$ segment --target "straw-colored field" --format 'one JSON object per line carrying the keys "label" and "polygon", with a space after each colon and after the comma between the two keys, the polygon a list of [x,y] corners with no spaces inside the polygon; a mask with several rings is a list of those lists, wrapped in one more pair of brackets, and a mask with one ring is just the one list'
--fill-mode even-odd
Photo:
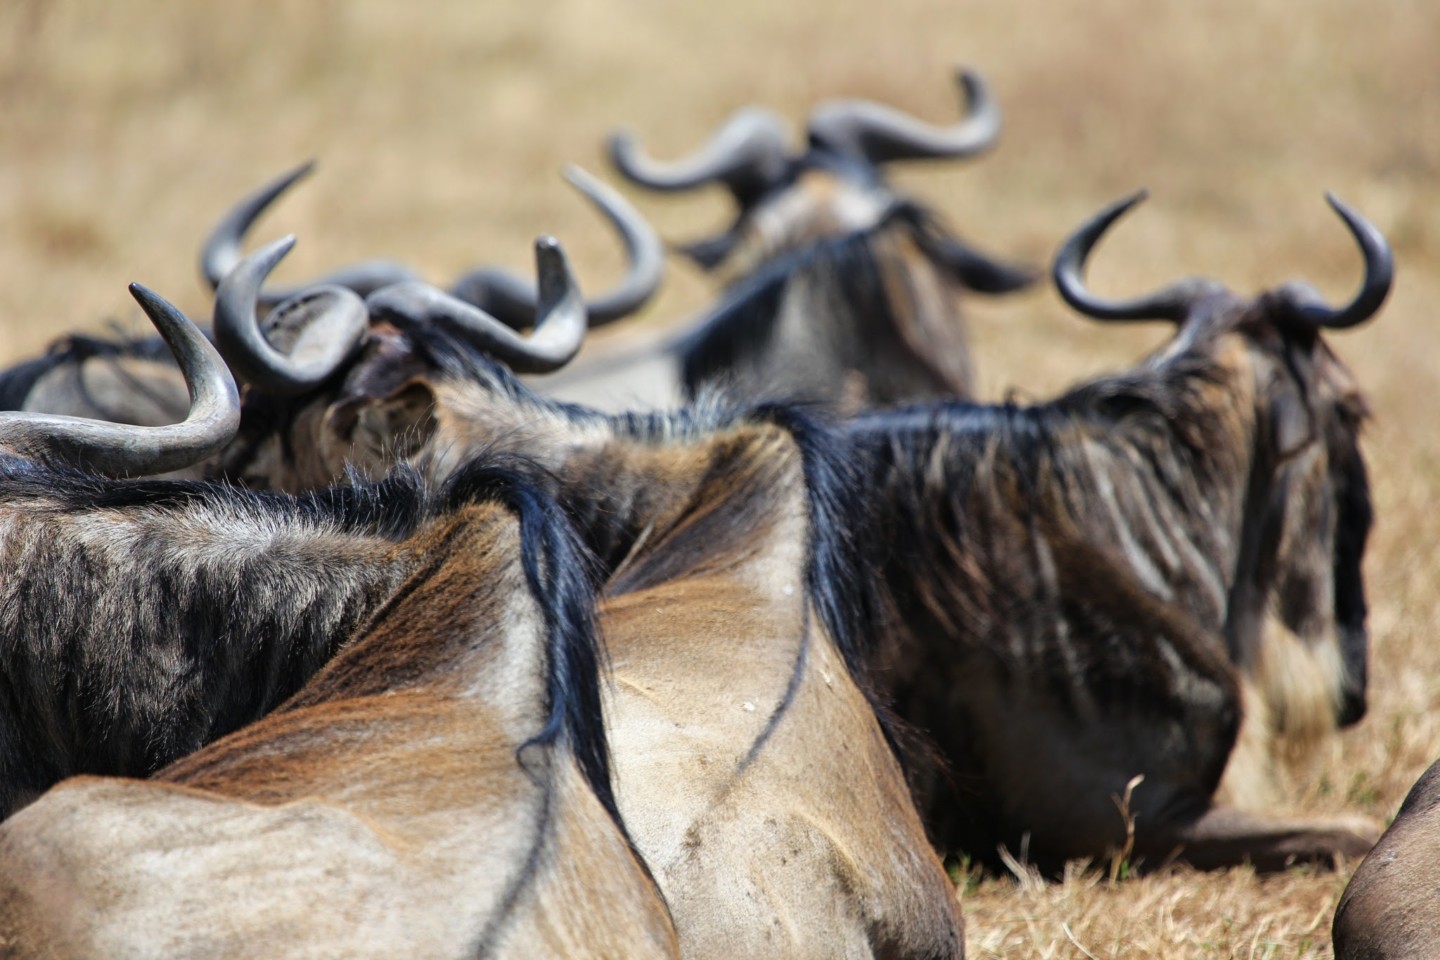
{"label": "straw-colored field", "polygon": [[[1331,188],[1373,219],[1394,242],[1400,270],[1392,300],[1376,322],[1331,340],[1370,391],[1376,416],[1367,438],[1379,519],[1367,562],[1373,643],[1370,716],[1289,778],[1287,808],[1391,815],[1414,777],[1440,752],[1440,591],[1439,432],[1440,292],[1440,5],[1430,0],[1219,0],[1201,5],[1132,1],[808,0],[683,5],[641,0],[403,5],[375,2],[184,4],[146,0],[12,0],[0,5],[0,363],[35,353],[59,332],[137,319],[124,284],[140,279],[200,317],[209,309],[195,271],[196,244],[217,215],[241,192],[306,157],[321,160],[319,172],[262,225],[259,240],[294,230],[301,238],[285,277],[368,255],[404,258],[440,282],[483,260],[528,270],[530,238],[542,231],[560,235],[592,288],[610,281],[620,262],[611,237],[557,175],[567,160],[604,172],[599,146],[604,132],[624,123],[664,158],[689,150],[736,106],[761,101],[800,121],[811,102],[832,95],[868,95],[940,121],[956,111],[951,67],[970,63],[989,77],[1008,115],[999,150],[969,165],[911,166],[896,177],[949,215],[961,232],[996,253],[1043,262],[1064,233],[1102,203],[1144,184],[1153,196],[1101,249],[1091,281],[1104,292],[1138,292],[1185,273],[1211,274],[1247,291],[1304,275],[1337,300],[1359,279],[1355,248],[1321,198]],[[963,891],[972,957],[1328,957],[1329,918],[1346,873],[1298,871],[1261,879],[1244,870],[1206,876],[1180,870],[1112,884],[1101,869],[1053,885],[989,878]],[[1047,290],[977,306],[972,329],[985,392],[1037,395],[1140,356],[1165,330],[1104,328],[1073,317]],[[675,199],[633,195],[669,238],[687,238],[725,222],[724,196]],[[650,321],[696,310],[710,287],[680,263]]]}

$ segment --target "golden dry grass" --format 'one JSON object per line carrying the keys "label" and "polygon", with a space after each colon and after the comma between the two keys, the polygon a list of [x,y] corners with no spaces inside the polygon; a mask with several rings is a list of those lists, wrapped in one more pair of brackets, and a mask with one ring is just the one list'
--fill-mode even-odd
{"label": "golden dry grass", "polygon": [[[649,0],[397,4],[366,2],[179,4],[150,0],[10,0],[0,13],[0,363],[36,352],[58,332],[136,318],[123,287],[140,279],[200,316],[207,310],[194,265],[198,238],[240,192],[307,156],[321,159],[320,172],[264,224],[259,236],[300,233],[289,277],[362,256],[399,256],[441,281],[482,260],[527,270],[531,237],[554,231],[577,258],[583,284],[603,285],[620,263],[609,236],[557,177],[572,159],[603,173],[599,144],[606,130],[628,124],[662,157],[683,153],[737,105],[762,101],[798,119],[816,98],[868,95],[938,120],[955,110],[949,70],[961,62],[984,70],[1008,113],[1002,148],[975,164],[910,168],[898,177],[991,251],[1043,261],[1062,235],[1103,202],[1145,184],[1153,197],[1106,245],[1092,277],[1097,288],[1134,292],[1187,272],[1214,275],[1245,291],[1304,275],[1338,299],[1359,277],[1353,247],[1320,198],[1331,188],[1375,220],[1395,244],[1400,274],[1390,305],[1375,324],[1331,340],[1372,394],[1376,416],[1368,440],[1379,520],[1368,562],[1374,642],[1370,717],[1290,777],[1287,808],[1390,815],[1414,778],[1440,751],[1440,647],[1431,636],[1440,615],[1436,576],[1440,327],[1429,305],[1440,300],[1440,91],[1435,55],[1440,6],[1428,0],[1219,0],[1201,5],[1129,0],[869,0],[672,4]],[[1207,876],[1178,870],[1113,884],[1093,870],[1052,885],[990,878],[966,885],[969,946],[974,957],[1328,957],[1329,917],[1345,875],[1306,871],[1259,879],[1245,869]],[[977,306],[973,327],[983,387],[992,397],[1014,387],[1033,396],[1140,356],[1164,330],[1103,328],[1077,320],[1047,291]],[[720,224],[729,212],[714,191],[696,199],[637,198],[668,237],[688,237]],[[680,317],[704,302],[706,282],[679,265],[650,317]]]}

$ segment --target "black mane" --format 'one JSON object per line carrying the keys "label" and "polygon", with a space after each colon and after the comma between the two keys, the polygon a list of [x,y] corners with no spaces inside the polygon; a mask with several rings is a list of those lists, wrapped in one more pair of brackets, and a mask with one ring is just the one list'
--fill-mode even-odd
{"label": "black mane", "polygon": [[682,382],[688,395],[694,396],[703,383],[723,379],[726,372],[740,367],[747,358],[764,355],[773,339],[781,302],[789,284],[797,274],[821,273],[834,278],[836,288],[844,291],[843,300],[858,312],[871,317],[876,324],[894,324],[891,299],[886,292],[873,246],[876,236],[892,229],[898,223],[911,227],[916,223],[917,208],[897,203],[879,222],[864,230],[811,244],[767,262],[728,290],[719,304],[673,344],[680,361]]}

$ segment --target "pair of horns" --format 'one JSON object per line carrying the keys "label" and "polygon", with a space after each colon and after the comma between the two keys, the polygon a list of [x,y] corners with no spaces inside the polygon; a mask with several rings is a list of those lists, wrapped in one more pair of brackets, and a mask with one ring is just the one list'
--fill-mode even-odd
{"label": "pair of horns", "polygon": [[[625,245],[628,261],[627,274],[615,288],[583,304],[593,327],[628,316],[641,308],[656,293],[664,277],[664,250],[660,239],[648,222],[618,193],[577,167],[568,167],[564,176],[613,224]],[[228,212],[207,238],[201,253],[201,271],[213,289],[218,290],[223,280],[241,265],[243,238],[256,219],[283,193],[313,170],[314,163],[306,163],[252,192]],[[451,296],[473,305],[517,330],[530,325],[544,296],[528,281],[495,268],[478,268],[462,276],[450,289]],[[257,290],[256,303],[268,308],[314,292],[315,288],[346,288],[361,297],[397,284],[420,281],[417,273],[403,264],[385,259],[353,264],[303,285]]]}
{"label": "pair of horns", "polygon": [[[1083,277],[1087,257],[1102,235],[1120,218],[1146,198],[1144,190],[1104,208],[1072,234],[1057,251],[1052,270],[1053,279],[1064,300],[1077,311],[1095,319],[1107,321],[1167,320],[1181,323],[1199,300],[1220,290],[1219,282],[1199,279],[1182,280],[1150,294],[1130,300],[1110,300],[1099,297],[1087,289]],[[1277,294],[1297,316],[1319,328],[1342,329],[1355,326],[1371,318],[1385,300],[1392,285],[1394,268],[1392,251],[1381,232],[1333,194],[1327,194],[1326,199],[1345,224],[1360,247],[1366,270],[1360,290],[1348,304],[1338,308],[1328,306],[1308,284],[1294,283],[1283,286]]]}
{"label": "pair of horns", "polygon": [[189,390],[191,409],[184,422],[156,427],[124,425],[76,417],[19,412],[0,413],[0,447],[22,456],[63,462],[111,476],[148,475],[186,468],[218,453],[237,433],[240,417],[240,403],[234,380],[217,351],[186,316],[166,300],[139,284],[131,284],[129,290],[173,351]]}
{"label": "pair of horns", "polygon": [[[839,153],[876,165],[907,159],[968,157],[991,147],[999,137],[1002,113],[979,75],[969,70],[959,70],[956,77],[966,105],[966,115],[954,125],[936,126],[873,101],[854,99],[827,101],[812,110],[807,125],[809,147]],[[609,140],[610,159],[618,171],[638,185],[661,191],[685,191],[714,182],[724,183],[743,204],[752,201],[783,180],[792,163],[783,121],[770,110],[750,106],[735,113],[703,147],[686,159],[665,163],[648,158],[631,135],[621,131]]]}
{"label": "pair of horns", "polygon": [[278,395],[296,395],[314,388],[338,372],[363,341],[373,316],[403,327],[435,325],[501,360],[518,372],[546,372],[561,367],[576,355],[588,328],[586,308],[559,242],[544,236],[535,245],[539,285],[533,332],[527,337],[516,332],[513,325],[470,303],[417,280],[405,280],[380,287],[364,297],[346,286],[324,285],[307,289],[276,307],[270,319],[298,329],[297,339],[288,354],[276,350],[261,332],[256,311],[265,279],[295,244],[293,235],[272,243],[241,261],[221,282],[216,296],[214,326],[217,347],[238,376],[259,388]]}

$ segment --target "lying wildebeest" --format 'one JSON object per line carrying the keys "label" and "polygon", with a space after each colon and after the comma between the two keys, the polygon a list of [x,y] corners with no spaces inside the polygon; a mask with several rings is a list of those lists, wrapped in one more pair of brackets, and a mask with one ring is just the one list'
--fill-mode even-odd
{"label": "lying wildebeest", "polygon": [[1409,792],[1390,827],[1354,873],[1341,899],[1333,921],[1332,936],[1336,960],[1429,960],[1440,954],[1440,760],[1422,775]]}
{"label": "lying wildebeest", "polygon": [[[512,466],[469,462],[439,491],[429,491],[411,474],[301,499],[177,482],[123,483],[4,460],[6,554],[23,562],[3,587],[44,620],[12,646],[5,687],[27,712],[6,721],[7,737],[35,749],[94,755],[101,767],[172,751],[143,741],[145,733],[216,732],[282,696],[355,622],[361,629],[321,671],[276,711],[142,780],[88,776],[65,780],[0,826],[0,941],[7,957],[203,956],[208,957],[678,957],[678,943],[662,897],[624,830],[614,801],[602,715],[591,562],[537,480]],[[363,530],[382,519],[390,538]],[[36,634],[50,634],[49,650],[32,646]]]}
{"label": "lying wildebeest", "polygon": [[999,263],[956,238],[932,210],[892,188],[883,177],[883,165],[897,160],[970,157],[989,148],[998,137],[1001,113],[977,73],[961,71],[957,78],[969,104],[968,116],[950,127],[935,127],[877,103],[859,100],[832,101],[817,106],[809,116],[807,148],[791,153],[782,121],[769,111],[752,107],[737,112],[695,155],[666,165],[646,158],[628,134],[614,135],[609,146],[615,168],[636,184],[657,190],[684,191],[719,182],[731,190],[739,209],[734,225],[718,236],[681,247],[692,259],[721,277],[727,287],[719,303],[675,344],[685,389],[692,395],[710,380],[729,384],[741,396],[803,396],[872,404],[971,395],[973,383],[960,305],[966,292],[1002,294],[1030,284],[1032,271]]}
{"label": "lying wildebeest", "polygon": [[1248,300],[1209,280],[1188,280],[1141,299],[1112,303],[1087,292],[1080,276],[1094,242],[1139,196],[1105,210],[1073,235],[1056,256],[1054,278],[1071,306],[1106,321],[1169,320],[1177,335],[1145,362],[1033,406],[933,404],[865,415],[850,422],[848,439],[862,447],[898,630],[881,672],[899,715],[932,734],[951,769],[918,785],[922,811],[939,842],[989,860],[1002,843],[1046,866],[1121,849],[1127,828],[1117,804],[1133,777],[1143,777],[1129,798],[1136,855],[1152,863],[1176,854],[1202,868],[1250,861],[1262,868],[1365,852],[1379,831],[1365,817],[1285,818],[1228,803],[1268,773],[1275,735],[1355,722],[1364,712],[1367,637],[1361,559],[1371,516],[1366,472],[1357,441],[1366,401],[1320,332],[1361,324],[1377,310],[1390,288],[1393,260],[1382,235],[1333,197],[1331,202],[1365,253],[1366,279],[1353,303],[1332,310],[1309,285],[1294,282]]}
{"label": "lying wildebeest", "polygon": [[[863,609],[869,582],[844,521],[863,502],[848,479],[843,448],[828,430],[787,408],[728,409],[703,404],[675,414],[609,415],[539,397],[512,374],[557,369],[576,353],[587,328],[558,247],[543,241],[538,248],[541,304],[571,304],[525,337],[473,306],[422,284],[391,285],[362,299],[340,288],[274,309],[262,334],[253,311],[265,277],[289,246],[285,241],[262,249],[226,276],[216,302],[217,337],[231,364],[250,383],[239,441],[218,463],[224,475],[295,491],[323,484],[347,463],[377,472],[404,458],[438,482],[475,449],[512,450],[537,460],[555,474],[555,495],[599,559],[605,582],[600,609],[615,681],[606,689],[619,807],[669,904],[685,956],[960,956],[963,950],[958,904],[911,803],[901,770],[856,671],[872,638]],[[296,339],[325,343],[322,327],[348,330],[351,341],[332,344],[330,366],[296,362],[287,350]]]}
{"label": "lying wildebeest", "polygon": [[164,481],[101,482],[92,476],[39,467],[32,460],[39,454],[113,475],[171,471],[210,456],[234,438],[241,407],[225,364],[184,315],[138,286],[135,294],[176,351],[195,400],[187,421],[165,427],[131,427],[26,413],[0,413],[0,551],[7,573],[0,581],[0,639],[4,652],[5,695],[0,698],[0,817],[65,776],[80,772],[144,775],[267,712],[300,687],[395,591],[425,557],[409,540],[424,519],[423,511],[401,509],[408,480],[400,476],[377,486],[348,485],[297,499],[269,497],[210,485]]}
{"label": "lying wildebeest", "polygon": [[[73,335],[58,340],[45,355],[0,371],[0,410],[19,410],[84,417],[122,424],[161,425],[183,418],[188,407],[185,384],[164,342],[157,338],[115,338]],[[614,225],[627,252],[626,276],[610,291],[586,302],[590,324],[597,327],[637,312],[657,292],[664,275],[663,248],[652,228],[623,197],[582,170],[571,167],[565,176]],[[314,167],[306,163],[254,191],[233,208],[206,238],[201,257],[202,272],[213,287],[238,263],[244,233],[272,202]],[[530,325],[536,313],[536,294],[530,284],[493,267],[469,270],[452,288],[454,293],[519,329]],[[408,267],[387,260],[354,265],[300,286],[261,292],[260,302],[272,306],[310,288],[338,285],[365,292],[416,276]]]}

